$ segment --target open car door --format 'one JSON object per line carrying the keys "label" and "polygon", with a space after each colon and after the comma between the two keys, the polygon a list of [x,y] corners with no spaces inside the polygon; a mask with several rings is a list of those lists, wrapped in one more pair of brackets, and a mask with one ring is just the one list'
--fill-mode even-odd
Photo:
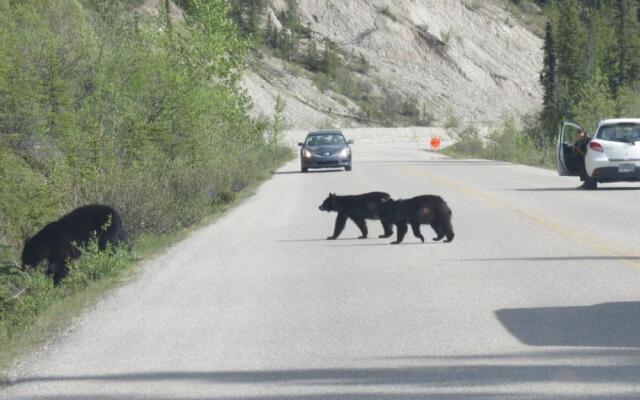
{"label": "open car door", "polygon": [[557,171],[560,176],[580,176],[578,163],[583,161],[575,155],[572,149],[572,146],[575,141],[577,136],[577,132],[581,127],[571,122],[564,122],[559,131],[556,148],[556,161]]}

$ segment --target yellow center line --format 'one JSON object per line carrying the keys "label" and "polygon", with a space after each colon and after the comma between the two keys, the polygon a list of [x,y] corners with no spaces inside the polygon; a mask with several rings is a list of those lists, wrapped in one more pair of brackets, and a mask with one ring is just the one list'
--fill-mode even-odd
{"label": "yellow center line", "polygon": [[615,246],[608,244],[602,238],[595,238],[591,235],[587,235],[574,228],[563,225],[543,216],[512,204],[496,196],[490,194],[459,183],[441,176],[437,176],[416,167],[403,166],[399,167],[415,176],[422,176],[446,186],[453,188],[479,198],[494,207],[505,208],[517,213],[538,225],[552,232],[561,237],[580,244],[583,248],[602,254],[613,257],[620,258],[620,262],[636,269],[640,269],[640,260],[631,260],[627,258],[640,258],[640,255],[629,249],[621,249]]}

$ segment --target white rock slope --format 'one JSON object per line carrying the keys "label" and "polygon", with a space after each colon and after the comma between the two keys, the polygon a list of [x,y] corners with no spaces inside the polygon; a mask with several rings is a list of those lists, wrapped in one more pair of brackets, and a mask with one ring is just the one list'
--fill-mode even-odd
{"label": "white rock slope", "polygon": [[[451,116],[459,117],[463,122],[481,124],[494,121],[507,114],[528,112],[540,106],[542,92],[537,79],[542,66],[542,41],[505,9],[498,0],[304,0],[300,2],[300,16],[303,25],[309,24],[318,40],[324,37],[331,39],[345,51],[363,54],[372,67],[366,78],[375,86],[383,85],[407,96],[414,96],[442,121]],[[276,96],[280,95],[286,102],[286,118],[291,126],[309,128],[334,125],[357,126],[353,119],[340,116],[353,114],[358,107],[332,93],[322,93],[299,72],[292,73],[278,65],[279,61],[267,57],[259,62],[273,70],[279,70],[279,74],[271,74],[262,67],[259,75],[249,70],[244,79],[245,86],[254,100],[256,113],[272,114]],[[276,13],[284,8],[284,0],[270,2]]]}

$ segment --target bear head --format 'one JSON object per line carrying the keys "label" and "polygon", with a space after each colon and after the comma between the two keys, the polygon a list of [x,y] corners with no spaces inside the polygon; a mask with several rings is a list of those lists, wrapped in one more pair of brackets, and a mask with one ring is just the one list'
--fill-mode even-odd
{"label": "bear head", "polygon": [[324,211],[330,212],[331,211],[337,211],[337,196],[334,194],[330,193],[329,195],[323,202],[319,207],[319,210]]}
{"label": "bear head", "polygon": [[21,257],[22,269],[24,270],[28,268],[34,268],[43,260],[47,257],[47,246],[40,242],[37,236],[32,238],[27,238],[24,245]]}

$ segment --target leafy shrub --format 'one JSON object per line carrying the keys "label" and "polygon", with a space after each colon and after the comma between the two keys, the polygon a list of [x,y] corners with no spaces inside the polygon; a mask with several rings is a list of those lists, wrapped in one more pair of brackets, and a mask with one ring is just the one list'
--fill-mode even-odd
{"label": "leafy shrub", "polygon": [[476,127],[469,126],[460,134],[459,139],[455,144],[444,150],[445,154],[455,157],[470,157],[512,162],[535,166],[550,167],[554,165],[554,143],[546,142],[536,145],[527,129],[518,128],[514,118],[506,118],[500,126],[492,131],[484,141],[481,137]]}
{"label": "leafy shrub", "polygon": [[46,309],[95,282],[117,276],[128,261],[126,252],[118,248],[111,256],[88,249],[78,261],[71,264],[71,272],[59,287],[52,287],[51,280],[40,271],[28,275],[29,290],[17,300],[11,298],[27,278],[17,268],[24,238],[76,207],[94,202],[109,204],[121,213],[129,237],[173,232],[193,224],[235,198],[237,192],[269,175],[269,171],[291,155],[291,151],[280,145],[275,125],[252,120],[248,114],[249,100],[238,85],[250,43],[241,37],[230,19],[226,0],[190,2],[183,22],[173,21],[164,14],[155,17],[139,13],[139,2],[88,2],[79,0],[19,1],[0,0],[0,189],[0,343],[8,343],[4,339],[18,336]]}

